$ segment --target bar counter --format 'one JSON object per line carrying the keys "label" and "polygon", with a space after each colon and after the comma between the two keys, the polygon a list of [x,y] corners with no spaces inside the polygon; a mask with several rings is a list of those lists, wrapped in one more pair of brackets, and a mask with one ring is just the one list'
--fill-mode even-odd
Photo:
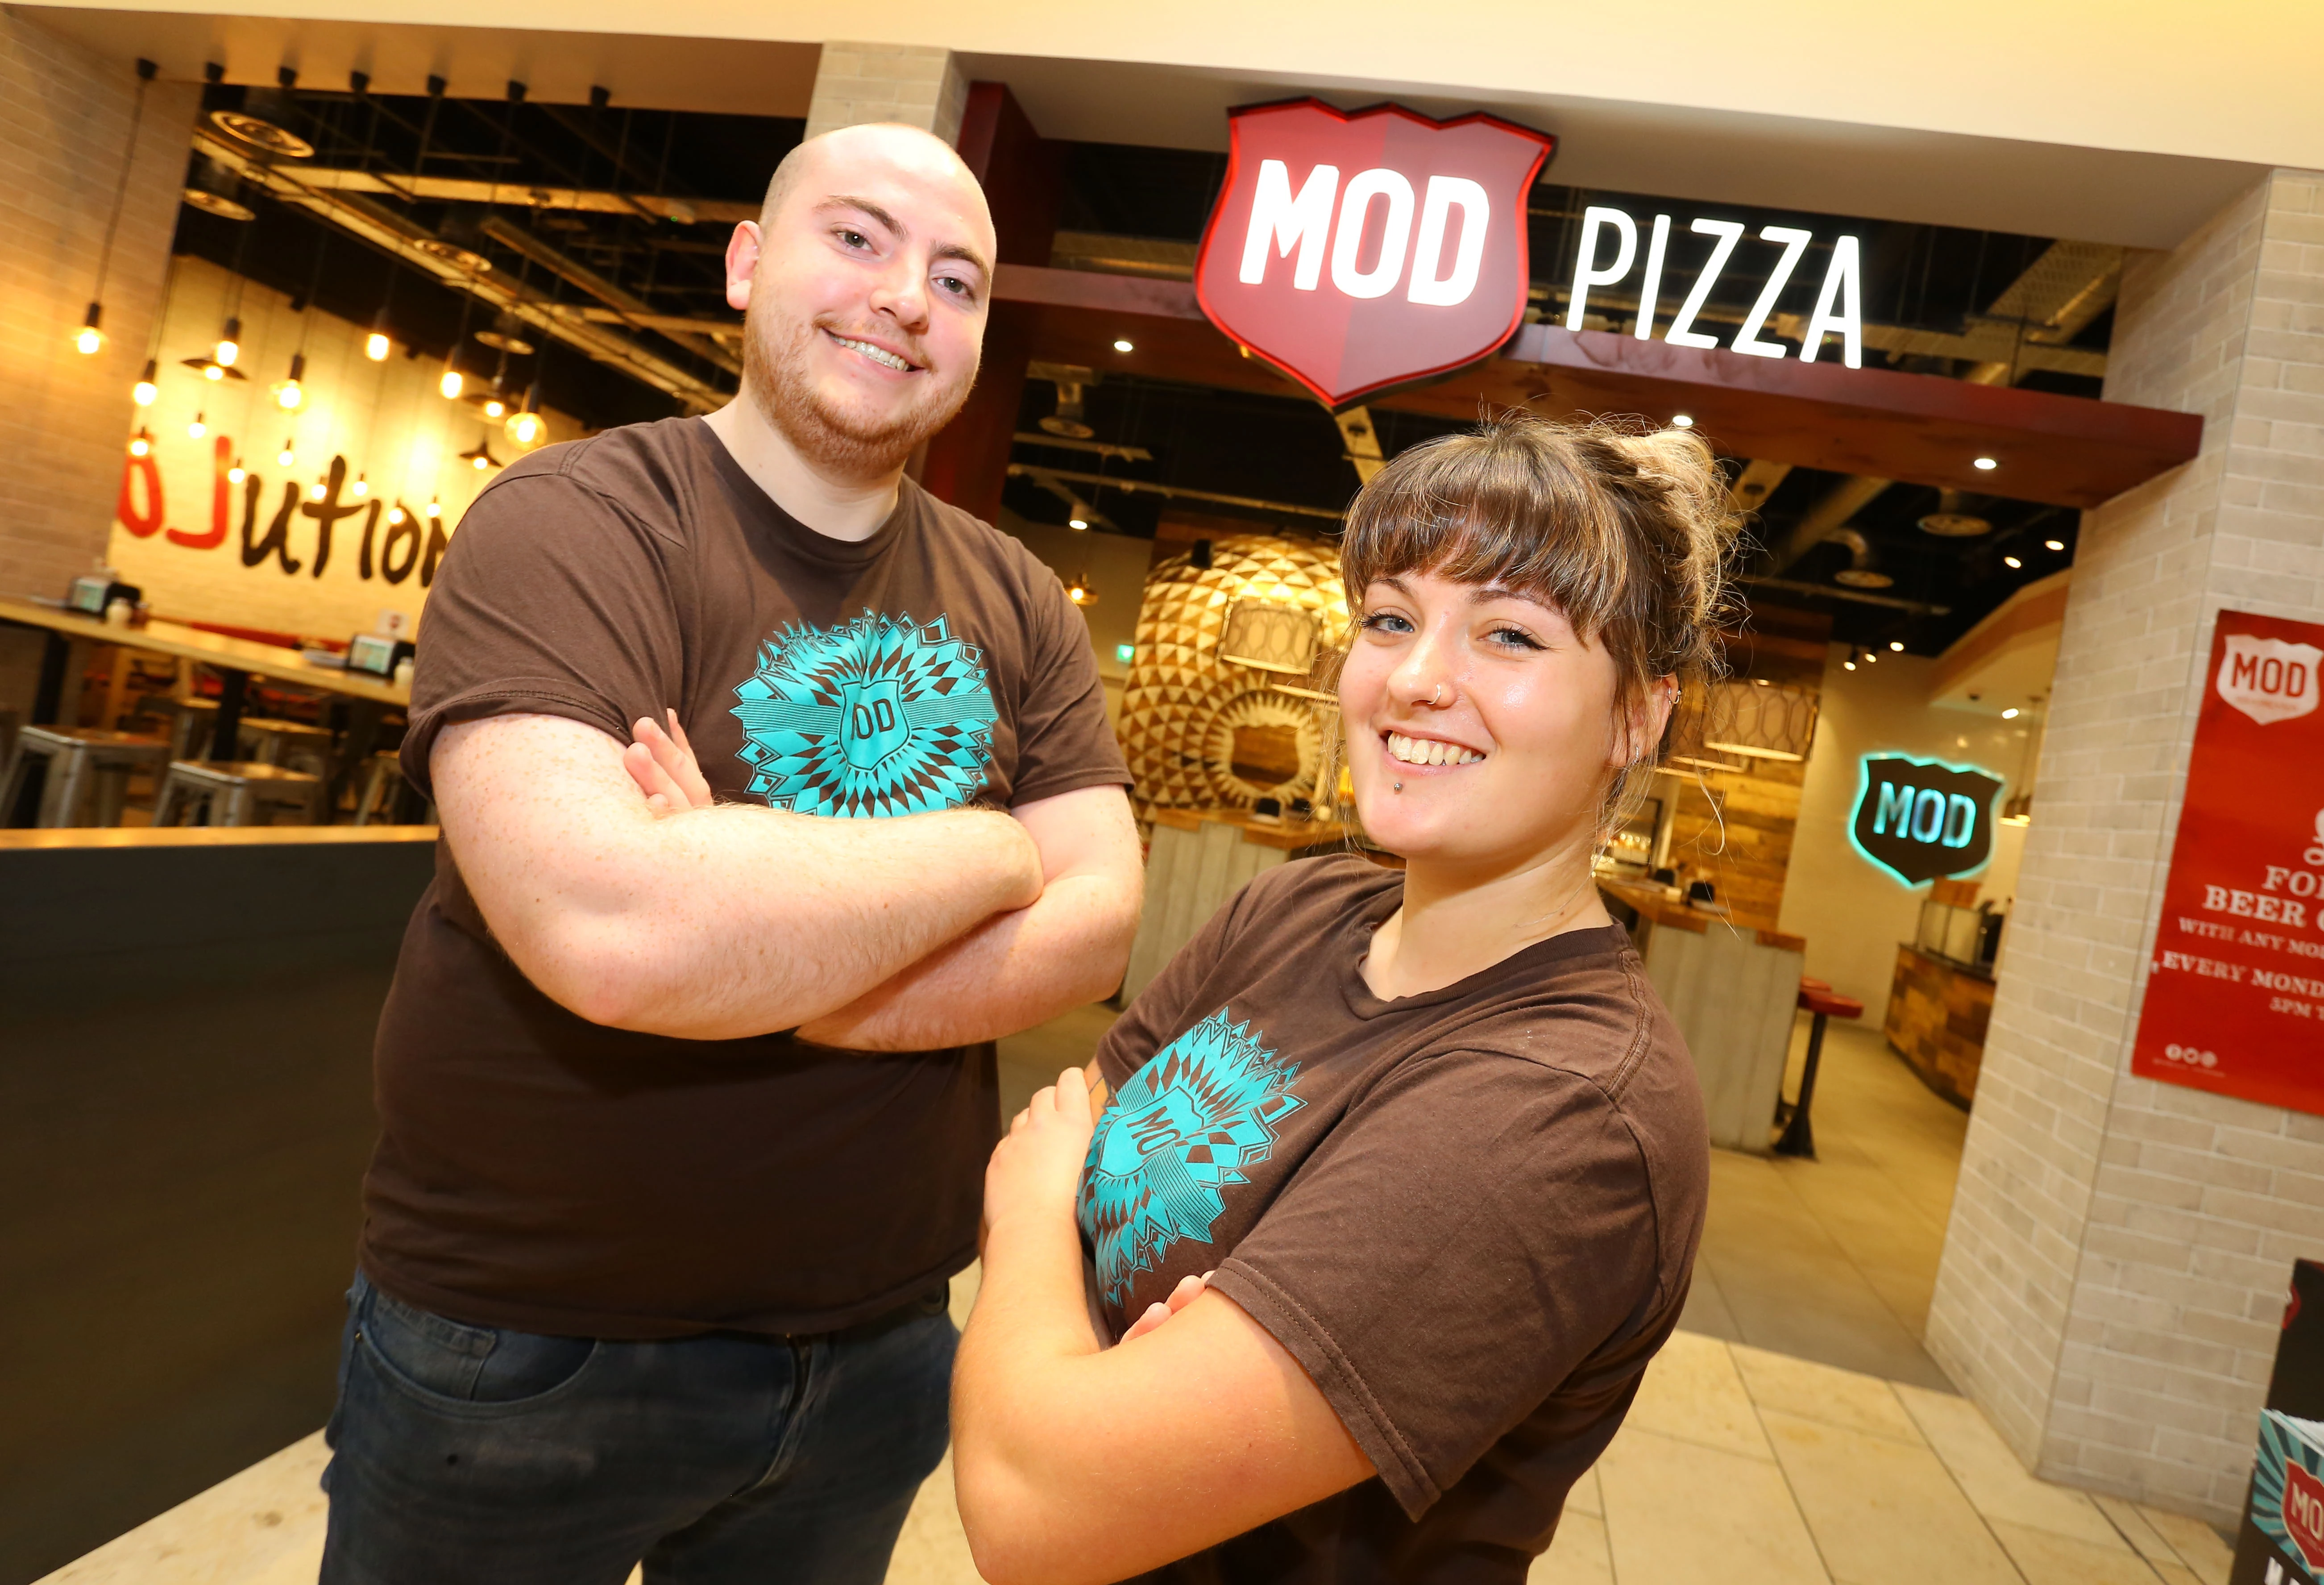
{"label": "bar counter", "polygon": [[1141,916],[1120,994],[1123,1004],[1135,998],[1210,917],[1255,876],[1286,861],[1295,852],[1343,843],[1351,829],[1338,823],[1298,820],[1262,821],[1242,810],[1153,809],[1148,816],[1151,825]]}
{"label": "bar counter", "polygon": [[435,827],[314,827],[17,830],[0,837],[0,1580],[32,1580],[314,1430],[331,1406],[339,1327],[359,1221],[360,1180],[375,1137],[370,1059],[374,1031],[408,917],[432,874]]}
{"label": "bar counter", "polygon": [[1654,985],[1673,1016],[1695,1063],[1714,1146],[1763,1155],[1768,1154],[1794,1019],[1805,940],[1767,930],[1732,926],[1725,918],[1670,900],[1658,887],[1600,876],[1598,886],[1611,913],[1629,928]]}
{"label": "bar counter", "polygon": [[1884,1027],[1886,1038],[1932,1091],[1966,1110],[1973,1102],[1994,1000],[1994,976],[1991,967],[1965,963],[1911,944],[1900,944]]}

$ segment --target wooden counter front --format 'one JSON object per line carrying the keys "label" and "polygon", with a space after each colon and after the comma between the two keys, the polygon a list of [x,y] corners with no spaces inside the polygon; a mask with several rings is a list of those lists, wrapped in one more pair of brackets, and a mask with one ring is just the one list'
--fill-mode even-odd
{"label": "wooden counter front", "polygon": [[1965,1109],[1972,1103],[1994,999],[1992,976],[1907,945],[1899,947],[1883,1031],[1888,1042],[1933,1092]]}

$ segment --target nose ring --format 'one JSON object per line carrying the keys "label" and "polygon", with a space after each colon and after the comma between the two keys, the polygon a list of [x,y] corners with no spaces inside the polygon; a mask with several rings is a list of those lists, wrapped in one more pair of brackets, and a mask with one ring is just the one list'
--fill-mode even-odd
{"label": "nose ring", "polygon": [[1443,691],[1443,685],[1440,683],[1436,687],[1428,702],[1433,707],[1442,705],[1441,696]]}

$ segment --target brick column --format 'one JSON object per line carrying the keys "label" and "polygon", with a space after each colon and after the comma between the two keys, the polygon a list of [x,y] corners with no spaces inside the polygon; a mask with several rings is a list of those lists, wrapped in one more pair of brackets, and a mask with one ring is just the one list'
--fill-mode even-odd
{"label": "brick column", "polygon": [[107,346],[89,357],[69,345],[96,286],[98,259],[127,143],[136,80],[130,62],[107,60],[0,8],[0,342],[8,364],[0,385],[0,593],[58,595],[105,550],[119,488],[124,443],[135,422],[131,391],[146,355],[175,226],[198,90],[194,85],[156,81],[147,91],[136,156],[103,291]]}
{"label": "brick column", "polygon": [[2084,515],[2032,822],[1927,1339],[1930,1350],[2039,1474],[2224,1521],[2240,1505],[2292,1259],[2324,1257],[2324,1120],[2133,1077],[2127,1071],[2216,614],[2222,607],[2324,620],[2324,172],[2277,170],[2172,253],[2135,257],[2125,273],[2106,391],[2110,399],[2201,412],[2207,424],[2198,460]]}
{"label": "brick column", "polygon": [[926,130],[951,143],[957,140],[967,97],[967,83],[951,51],[940,47],[840,42],[824,44],[805,132],[808,138],[840,127],[870,123],[901,123]]}

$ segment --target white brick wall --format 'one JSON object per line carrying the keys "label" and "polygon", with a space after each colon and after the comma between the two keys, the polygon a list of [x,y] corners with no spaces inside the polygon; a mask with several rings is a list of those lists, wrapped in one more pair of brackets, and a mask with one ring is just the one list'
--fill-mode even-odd
{"label": "white brick wall", "polygon": [[956,142],[965,106],[968,84],[951,51],[938,47],[840,42],[824,44],[805,134],[810,138],[840,127],[872,123],[900,123],[927,130],[949,143]]}
{"label": "white brick wall", "polygon": [[118,488],[124,444],[134,424],[131,389],[144,357],[172,236],[198,90],[190,85],[156,81],[148,90],[134,170],[104,291],[106,346],[95,356],[82,356],[69,343],[96,286],[98,256],[127,144],[135,78],[128,64],[106,61],[4,9],[0,9],[0,346],[7,355],[7,375],[0,383],[0,593],[58,594],[102,552]]}
{"label": "white brick wall", "polygon": [[2324,1256],[2324,1120],[2131,1077],[2126,1070],[2216,614],[2222,606],[2311,620],[2324,618],[2324,173],[2278,170],[2172,253],[2140,256],[2126,272],[2107,378],[2110,399],[2201,412],[2207,430],[2199,459],[2084,516],[2028,845],[1927,1339],[1932,1350],[2042,1474],[2225,1519],[2239,1505],[2291,1259]]}

